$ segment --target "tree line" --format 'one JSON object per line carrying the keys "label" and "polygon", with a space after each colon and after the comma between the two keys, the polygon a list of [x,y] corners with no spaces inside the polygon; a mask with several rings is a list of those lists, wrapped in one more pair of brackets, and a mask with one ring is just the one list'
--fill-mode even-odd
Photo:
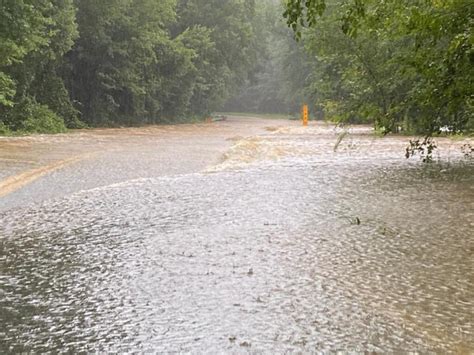
{"label": "tree line", "polygon": [[468,0],[287,0],[284,14],[288,24],[313,58],[310,83],[311,92],[317,99],[317,107],[328,115],[340,121],[362,121],[373,122],[383,133],[401,130],[430,135],[444,129],[456,132],[474,130],[474,2]]}
{"label": "tree line", "polygon": [[343,123],[372,123],[381,133],[402,132],[430,136],[441,131],[458,132],[472,132],[474,128],[474,3],[467,0],[286,0],[268,3],[265,43],[266,54],[255,80],[244,87],[241,93],[229,102],[230,109],[248,107],[257,112],[283,112],[296,116],[302,102],[308,103],[317,117]]}
{"label": "tree line", "polygon": [[313,66],[310,53],[306,51],[302,42],[297,42],[292,31],[287,26],[283,17],[284,7],[281,0],[267,0],[259,2],[257,22],[259,50],[255,67],[236,93],[225,104],[224,109],[228,111],[242,111],[258,113],[281,113],[293,116],[298,116],[302,104],[306,103],[316,105],[317,98],[311,91],[311,74]]}
{"label": "tree line", "polygon": [[1,0],[0,5],[0,132],[16,131],[33,132],[60,132],[67,128],[91,126],[132,125],[164,122],[206,115],[224,102],[247,77],[257,57],[258,47],[256,32],[256,0],[110,0],[106,1],[86,0]]}
{"label": "tree line", "polygon": [[302,103],[308,103],[317,117],[339,122],[371,122],[383,133],[401,131],[430,135],[445,129],[455,132],[472,131],[474,127],[474,30],[474,5],[468,0],[109,0],[0,0],[0,132],[17,131],[48,132],[86,126],[136,125],[176,121],[208,115],[215,110],[297,114]]}

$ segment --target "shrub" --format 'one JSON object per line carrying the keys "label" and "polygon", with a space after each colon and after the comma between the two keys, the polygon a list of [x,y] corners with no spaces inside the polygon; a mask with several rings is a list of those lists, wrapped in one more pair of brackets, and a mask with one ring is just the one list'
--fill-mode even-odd
{"label": "shrub", "polygon": [[7,112],[5,122],[10,130],[28,133],[58,133],[65,132],[66,128],[63,120],[56,114],[48,108],[48,106],[39,104],[34,99],[26,98]]}

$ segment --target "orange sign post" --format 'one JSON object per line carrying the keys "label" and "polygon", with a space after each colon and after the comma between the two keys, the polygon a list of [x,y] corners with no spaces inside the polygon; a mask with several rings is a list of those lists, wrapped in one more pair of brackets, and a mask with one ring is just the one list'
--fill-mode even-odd
{"label": "orange sign post", "polygon": [[309,112],[308,105],[304,104],[302,108],[302,118],[303,126],[308,126],[309,118]]}

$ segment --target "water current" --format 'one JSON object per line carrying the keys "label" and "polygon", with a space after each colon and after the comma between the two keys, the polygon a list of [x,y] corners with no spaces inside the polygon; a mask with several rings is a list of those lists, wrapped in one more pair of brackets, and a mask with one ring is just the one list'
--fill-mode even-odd
{"label": "water current", "polygon": [[379,139],[355,130],[335,151],[333,128],[308,129],[292,127],[279,129],[260,136],[238,139],[218,164],[199,172],[125,181],[2,211],[0,217],[0,352],[217,352],[283,352],[344,351],[469,353],[474,350],[474,238],[474,164],[447,147],[432,165],[404,159],[401,138]]}

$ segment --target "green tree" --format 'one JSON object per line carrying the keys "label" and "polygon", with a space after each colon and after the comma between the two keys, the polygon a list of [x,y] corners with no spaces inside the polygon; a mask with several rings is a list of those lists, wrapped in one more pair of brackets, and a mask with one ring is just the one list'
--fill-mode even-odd
{"label": "green tree", "polygon": [[72,108],[67,91],[60,76],[63,55],[71,48],[77,35],[75,20],[75,10],[71,0],[32,1],[30,5],[25,1],[6,1],[2,3],[3,8],[1,13],[7,20],[8,29],[2,28],[0,32],[3,37],[7,37],[2,41],[1,50],[5,55],[2,62],[4,68],[2,77],[7,81],[6,90],[10,93],[3,96],[3,106],[1,114],[5,123],[14,130],[36,131],[35,126],[43,133],[48,130],[59,131],[64,130],[63,118],[71,125],[77,122],[76,111]]}
{"label": "green tree", "polygon": [[158,110],[159,108],[147,101],[154,88],[150,81],[159,79],[150,74],[154,67],[162,58],[158,57],[160,47],[166,47],[169,40],[165,25],[174,19],[173,1],[169,0],[157,2],[152,0],[113,0],[105,3],[89,0],[75,0],[78,10],[77,19],[80,35],[72,51],[68,56],[71,71],[67,81],[67,85],[82,114],[83,120],[89,124],[96,125],[141,123],[136,121],[137,117],[146,117],[156,112],[147,112],[147,109]]}
{"label": "green tree", "polygon": [[267,0],[258,3],[256,14],[253,21],[258,43],[257,61],[246,82],[241,88],[237,95],[233,96],[225,105],[225,110],[234,111],[243,111],[269,113],[280,113],[297,114],[304,102],[315,102],[310,90],[312,68],[313,64],[310,60],[302,44],[295,41],[290,31],[286,26],[281,14],[283,10],[283,6],[279,1]]}
{"label": "green tree", "polygon": [[[227,1],[215,0],[179,0],[177,10],[179,21],[174,31],[180,33],[191,31],[186,37],[194,37],[193,41],[195,45],[196,55],[193,60],[197,70],[196,82],[190,104],[190,111],[199,114],[207,114],[219,107],[223,102],[243,84],[256,60],[258,45],[253,21],[255,16],[255,0],[231,0]],[[190,40],[184,41],[193,48]]]}
{"label": "green tree", "polygon": [[22,0],[3,0],[0,4],[0,105],[7,106],[13,106],[13,101],[16,91],[15,81],[9,72],[10,67],[14,64],[21,63],[23,59],[27,54],[48,43],[49,39],[44,33],[46,27],[50,22],[39,9],[34,6],[34,1]]}
{"label": "green tree", "polygon": [[288,24],[309,47],[310,52],[315,54],[323,69],[319,68],[312,88],[324,96],[328,106],[336,107],[341,117],[371,119],[379,126],[389,131],[401,125],[420,133],[431,134],[446,126],[456,130],[472,129],[473,115],[472,83],[474,63],[472,26],[474,7],[467,0],[399,1],[391,0],[382,2],[373,0],[332,1],[316,0],[287,0],[285,14]]}
{"label": "green tree", "polygon": [[90,126],[107,125],[132,125],[177,120],[187,117],[208,114],[227,98],[245,79],[253,67],[258,47],[256,39],[255,2],[251,0],[206,1],[202,0],[110,0],[105,3],[91,0],[3,0],[0,5],[0,104],[1,130],[38,131],[63,131],[67,127],[80,127],[83,121]]}

